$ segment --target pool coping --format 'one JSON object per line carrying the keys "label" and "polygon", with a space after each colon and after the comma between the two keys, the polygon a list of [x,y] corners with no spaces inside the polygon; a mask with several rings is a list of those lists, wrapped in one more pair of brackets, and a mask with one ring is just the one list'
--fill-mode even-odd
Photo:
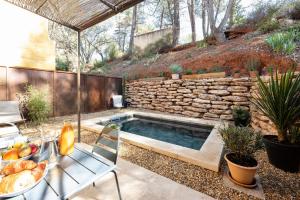
{"label": "pool coping", "polygon": [[128,112],[109,115],[110,116],[99,117],[82,121],[82,128],[91,131],[95,132],[100,133],[104,126],[97,124],[102,121],[107,121],[114,117],[131,116],[135,114],[140,115],[168,120],[173,120],[201,125],[201,124],[213,126],[212,130],[208,137],[200,149],[201,150],[196,150],[165,142],[134,134],[122,131],[120,131],[120,139],[125,142],[143,148],[175,158],[198,166],[217,172],[219,171],[220,163],[223,153],[223,142],[218,130],[222,126],[227,124],[224,122],[194,118],[170,115],[171,114],[164,114],[152,113],[136,111],[128,111]]}

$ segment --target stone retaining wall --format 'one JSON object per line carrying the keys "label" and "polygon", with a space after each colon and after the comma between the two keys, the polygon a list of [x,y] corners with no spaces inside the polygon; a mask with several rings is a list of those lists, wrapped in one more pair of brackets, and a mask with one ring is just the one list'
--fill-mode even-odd
{"label": "stone retaining wall", "polygon": [[256,111],[256,110],[250,103],[251,93],[255,92],[256,87],[254,83],[256,82],[247,77],[245,78],[221,78],[211,79],[189,80],[176,80],[154,81],[149,81],[139,80],[126,83],[126,99],[132,108],[141,108],[179,114],[186,116],[206,119],[219,120],[232,120],[232,109],[237,106],[250,110],[250,106],[253,119],[252,124],[255,128],[267,131],[274,130],[268,119]]}

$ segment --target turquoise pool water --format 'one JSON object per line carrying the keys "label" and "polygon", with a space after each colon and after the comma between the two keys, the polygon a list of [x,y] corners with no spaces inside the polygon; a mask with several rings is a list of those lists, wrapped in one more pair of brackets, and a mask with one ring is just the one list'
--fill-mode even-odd
{"label": "turquoise pool water", "polygon": [[120,120],[121,130],[127,132],[158,140],[170,143],[197,150],[199,150],[212,130],[212,127],[208,126],[204,126],[173,121],[168,121],[159,119],[149,118],[141,118],[137,116],[131,119]]}

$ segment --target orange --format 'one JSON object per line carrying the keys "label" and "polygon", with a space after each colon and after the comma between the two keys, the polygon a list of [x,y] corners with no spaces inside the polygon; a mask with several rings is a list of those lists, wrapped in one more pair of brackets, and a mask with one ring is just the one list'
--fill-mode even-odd
{"label": "orange", "polygon": [[4,153],[3,158],[3,160],[15,160],[19,159],[18,154],[18,150],[14,148],[11,149]]}

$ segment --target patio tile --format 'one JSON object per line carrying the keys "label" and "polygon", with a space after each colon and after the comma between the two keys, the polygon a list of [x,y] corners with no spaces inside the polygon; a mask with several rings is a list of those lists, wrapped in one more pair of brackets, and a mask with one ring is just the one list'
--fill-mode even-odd
{"label": "patio tile", "polygon": [[[123,199],[127,200],[140,200],[158,200],[156,199],[165,200],[171,199],[174,200],[192,200],[196,199],[199,200],[203,199],[208,200],[213,199],[212,197],[196,191],[183,185],[177,183],[169,179],[143,168],[124,160],[119,158],[117,166],[118,166],[117,171],[120,184],[121,191]],[[96,187],[90,186],[82,191],[73,198],[75,200],[92,199],[107,200],[111,200],[118,199],[116,184],[112,173],[105,176],[102,180],[96,181]]]}

